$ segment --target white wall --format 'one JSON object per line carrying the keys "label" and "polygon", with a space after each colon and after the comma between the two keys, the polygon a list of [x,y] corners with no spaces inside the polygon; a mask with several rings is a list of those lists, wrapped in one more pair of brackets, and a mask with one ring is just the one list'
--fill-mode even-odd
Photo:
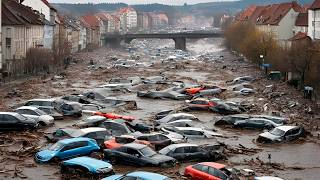
{"label": "white wall", "polygon": [[295,22],[299,13],[294,11],[292,8],[282,19],[279,24],[278,34],[278,38],[280,41],[284,41],[289,39],[293,37],[294,35],[293,30],[295,26]]}
{"label": "white wall", "polygon": [[50,7],[49,7],[44,3],[40,0],[24,0],[22,3],[23,5],[28,6],[35,10],[39,11],[40,13],[44,14],[46,20],[50,21]]}
{"label": "white wall", "polygon": [[312,10],[308,10],[308,36],[312,38],[311,39],[315,40],[316,39],[320,39],[320,10],[316,10],[314,11]]}
{"label": "white wall", "polygon": [[44,40],[43,44],[44,48],[52,49],[53,45],[54,28],[54,26],[49,25],[45,25],[44,28]]}

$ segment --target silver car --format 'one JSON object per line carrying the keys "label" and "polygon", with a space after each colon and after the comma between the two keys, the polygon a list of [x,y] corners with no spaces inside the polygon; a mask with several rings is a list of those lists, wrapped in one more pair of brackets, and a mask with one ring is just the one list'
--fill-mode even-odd
{"label": "silver car", "polygon": [[38,125],[45,126],[50,125],[54,123],[54,118],[52,116],[48,115],[43,111],[37,108],[38,107],[28,106],[25,106],[18,108],[14,111],[26,117],[34,120],[40,124]]}

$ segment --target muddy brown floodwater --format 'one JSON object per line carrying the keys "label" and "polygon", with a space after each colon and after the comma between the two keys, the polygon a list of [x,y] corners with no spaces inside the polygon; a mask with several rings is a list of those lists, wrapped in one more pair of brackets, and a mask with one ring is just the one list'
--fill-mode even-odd
{"label": "muddy brown floodwater", "polygon": [[[245,96],[234,95],[229,90],[218,97],[223,99],[244,100],[254,105],[253,111],[248,112],[254,114],[267,114],[275,111],[282,116],[289,118],[291,123],[302,125],[312,134],[308,138],[282,144],[262,145],[256,144],[255,140],[260,131],[252,130],[243,130],[218,127],[214,127],[214,121],[220,118],[220,115],[207,112],[191,112],[201,120],[198,126],[208,128],[214,128],[220,133],[224,134],[228,138],[218,138],[218,141],[225,143],[228,147],[236,148],[242,145],[256,150],[250,153],[239,151],[228,154],[228,160],[220,162],[236,168],[247,168],[255,170],[258,175],[270,175],[277,176],[287,179],[299,179],[318,180],[320,172],[320,151],[319,140],[317,136],[319,123],[318,118],[319,110],[316,104],[303,99],[300,92],[282,82],[277,82],[266,80],[263,74],[258,68],[227,51],[222,45],[223,39],[203,40],[193,42],[188,44],[188,49],[194,56],[209,53],[213,54],[218,57],[223,56],[223,60],[209,61],[191,61],[177,62],[171,65],[159,63],[155,60],[151,60],[151,55],[141,53],[146,49],[152,47],[156,48],[173,47],[173,43],[169,41],[160,41],[154,40],[145,42],[146,47],[135,51],[142,54],[142,62],[155,61],[154,65],[150,67],[145,67],[122,69],[105,68],[110,64],[110,57],[115,56],[124,59],[128,59],[130,55],[128,51],[102,48],[92,52],[79,53],[74,55],[75,62],[65,71],[66,77],[60,80],[52,80],[53,75],[41,77],[31,77],[0,86],[0,110],[9,111],[20,105],[28,99],[35,98],[57,97],[74,93],[80,93],[104,84],[111,78],[115,77],[152,76],[163,74],[170,80],[181,80],[191,83],[213,84],[228,87],[225,80],[230,80],[238,76],[249,75],[258,78],[253,84],[258,91],[255,95]],[[18,132],[13,134],[1,133],[0,146],[0,179],[32,179],[36,180],[47,179],[62,179],[58,164],[38,164],[34,162],[33,155],[40,149],[48,145],[43,135],[59,128],[70,126],[80,120],[70,118],[60,121],[56,121],[54,126],[38,130],[37,132]],[[148,122],[152,121],[155,113],[162,110],[179,108],[183,105],[184,101],[164,100],[157,100],[138,98],[135,91],[131,93],[117,93],[112,95],[120,98],[134,100],[138,103],[138,110],[129,110],[123,109],[119,111],[127,115],[131,115]],[[114,165],[115,172],[120,173],[137,170],[146,170],[164,174],[175,179],[182,179],[183,168],[193,163],[184,163],[172,168],[167,169],[159,168],[142,168]],[[275,97],[263,91],[268,84],[276,87],[274,92],[282,94]],[[217,140],[204,140],[192,141],[192,143],[211,143]],[[290,100],[299,103],[294,107],[287,107]],[[89,62],[92,59],[96,65],[95,68],[89,67]],[[13,91],[17,91],[18,95],[7,95]],[[268,154],[271,154],[271,164],[269,164]],[[262,107],[267,104],[268,109],[265,111]],[[304,111],[312,108],[312,113]],[[26,145],[31,149],[26,149]]]}

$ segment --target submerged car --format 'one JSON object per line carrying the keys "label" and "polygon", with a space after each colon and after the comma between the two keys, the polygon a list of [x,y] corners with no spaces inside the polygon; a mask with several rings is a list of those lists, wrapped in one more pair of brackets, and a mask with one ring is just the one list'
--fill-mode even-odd
{"label": "submerged car", "polygon": [[186,100],[192,98],[188,95],[182,94],[172,90],[168,91],[141,91],[137,92],[137,96],[139,97],[143,97],[155,99],[165,99],[182,100]]}
{"label": "submerged car", "polygon": [[186,105],[188,106],[184,109],[187,110],[203,110],[207,111],[211,108],[217,105],[215,103],[210,101],[211,100],[200,98],[196,98],[198,99],[190,100],[186,100]]}
{"label": "submerged car", "polygon": [[99,126],[102,123],[107,120],[105,117],[101,116],[91,116],[73,125],[80,128],[95,127]]}
{"label": "submerged car", "polygon": [[176,160],[185,162],[188,161],[208,160],[212,160],[212,161],[220,159],[223,156],[220,156],[218,151],[210,150],[203,148],[195,144],[183,143],[181,144],[173,144],[166,147],[160,150],[159,153],[168,156],[175,158]]}
{"label": "submerged car", "polygon": [[131,172],[126,174],[122,174],[110,176],[106,178],[102,179],[103,180],[137,180],[171,180],[168,177],[160,174],[148,172],[141,171],[137,171],[135,172]]}
{"label": "submerged car", "polygon": [[246,111],[242,106],[234,102],[228,101],[224,101],[220,99],[214,98],[215,99],[210,99],[210,102],[214,103],[215,105],[212,107],[209,108],[214,112],[221,114],[227,115],[232,114],[238,114],[242,113]]}
{"label": "submerged car", "polygon": [[277,124],[283,125],[281,124],[286,124],[287,122],[286,118],[276,116],[262,115],[257,115],[241,114],[237,114],[235,115],[230,115],[222,117],[222,118],[215,122],[215,125],[233,125],[237,122],[240,121],[244,121],[250,119],[262,119],[269,120]]}
{"label": "submerged car", "polygon": [[159,133],[154,133],[150,134],[143,134],[139,136],[135,137],[139,140],[145,141],[149,142],[153,147],[154,145],[155,150],[158,150],[163,148],[173,143],[170,138],[163,134]]}
{"label": "submerged car", "polygon": [[185,119],[192,120],[200,120],[197,117],[191,114],[185,113],[176,113],[174,114],[170,114],[166,116],[165,117],[155,121],[156,123],[156,125],[161,125],[159,124],[167,123],[177,120]]}
{"label": "submerged car", "polygon": [[176,162],[174,158],[156,153],[156,152],[146,145],[139,144],[133,143],[129,143],[131,144],[126,144],[119,148],[109,149],[104,150],[104,159],[109,160],[113,163],[118,163],[131,165],[138,166],[160,166],[164,167],[171,166],[175,166]]}
{"label": "submerged car", "polygon": [[226,166],[225,165],[213,162],[204,162],[188,166],[186,167],[184,172],[184,176],[188,177],[192,179],[209,180],[221,180],[238,179],[240,179],[236,177],[232,177],[234,176],[232,172],[230,170],[226,169]]}
{"label": "submerged car", "polygon": [[45,136],[48,141],[51,142],[55,142],[62,139],[68,138],[72,138],[83,137],[95,139],[98,143],[100,145],[102,145],[106,138],[107,138],[112,135],[110,131],[105,128],[97,127],[89,127],[91,128],[77,129],[72,129],[68,128],[64,129],[59,129],[57,130],[53,133]]}
{"label": "submerged car", "polygon": [[243,77],[238,77],[232,80],[231,83],[234,84],[238,84],[251,82],[255,80],[253,77],[249,76],[241,76]]}
{"label": "submerged car", "polygon": [[121,136],[116,136],[113,138],[104,142],[105,148],[109,149],[118,148],[124,145],[124,144],[135,143],[149,145],[151,144],[147,141],[142,140],[138,140],[133,136],[127,135],[123,135]]}
{"label": "submerged car", "polygon": [[17,113],[13,112],[0,112],[0,130],[3,131],[23,130],[34,129],[38,128],[38,123],[34,120],[26,117]]}
{"label": "submerged car", "polygon": [[250,119],[236,121],[233,125],[235,127],[239,128],[256,129],[272,129],[279,126],[283,125],[283,123],[279,124],[276,123],[271,120],[266,119],[262,118],[248,118]]}
{"label": "submerged car", "polygon": [[57,160],[69,158],[78,156],[87,155],[100,150],[100,148],[95,140],[88,138],[84,138],[80,137],[82,138],[73,138],[61,140],[54,144],[50,147],[48,149],[40,151],[41,152],[36,153],[35,158],[36,161],[42,163],[48,162],[52,160]]}
{"label": "submerged car", "polygon": [[130,134],[134,132],[134,131],[129,128],[126,124],[125,121],[121,120],[116,120],[108,121],[108,120],[103,122],[98,126],[101,127],[106,128],[112,135],[117,136],[128,134]]}
{"label": "submerged car", "polygon": [[190,127],[172,127],[169,126],[161,128],[162,131],[169,132],[174,132],[180,134],[185,137],[188,138],[194,139],[203,138],[207,138],[222,137],[223,135],[212,131],[206,130],[202,128]]}
{"label": "submerged car", "polygon": [[278,142],[289,141],[297,139],[303,136],[305,136],[305,132],[303,127],[295,126],[279,126],[275,128],[268,132],[260,133],[257,139],[257,142],[266,143],[271,143]]}
{"label": "submerged car", "polygon": [[36,107],[28,106],[25,106],[18,108],[14,111],[28,118],[35,120],[39,125],[44,126],[50,125],[54,123],[54,118],[52,116],[48,115],[44,112]]}
{"label": "submerged car", "polygon": [[108,119],[122,119],[127,121],[131,121],[130,122],[134,120],[135,120],[135,118],[130,116],[125,116],[112,113],[111,113],[95,112],[94,115],[101,116],[102,116]]}
{"label": "submerged car", "polygon": [[88,157],[82,156],[84,157],[79,157],[64,161],[61,164],[61,173],[64,174],[78,175],[82,177],[88,177],[92,178],[92,176],[95,178],[101,178],[109,175],[113,175],[114,173],[112,165],[107,162],[100,160]]}

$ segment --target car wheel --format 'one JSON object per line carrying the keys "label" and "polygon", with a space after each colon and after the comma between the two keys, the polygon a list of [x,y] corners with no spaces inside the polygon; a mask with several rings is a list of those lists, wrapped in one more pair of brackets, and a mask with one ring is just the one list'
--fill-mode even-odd
{"label": "car wheel", "polygon": [[42,121],[41,121],[37,123],[40,125],[38,126],[42,127],[46,126],[46,123]]}

